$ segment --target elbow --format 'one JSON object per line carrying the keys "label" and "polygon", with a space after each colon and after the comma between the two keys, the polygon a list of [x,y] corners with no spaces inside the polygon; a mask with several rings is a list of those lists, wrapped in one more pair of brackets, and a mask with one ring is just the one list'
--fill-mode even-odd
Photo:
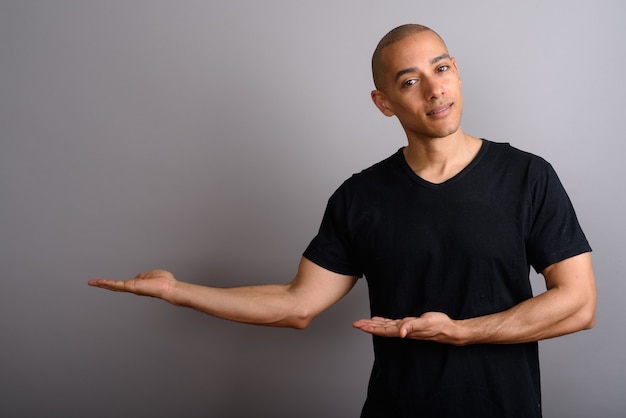
{"label": "elbow", "polygon": [[302,309],[298,309],[290,308],[277,315],[269,317],[254,323],[253,324],[273,327],[290,328],[298,330],[305,330],[316,316]]}
{"label": "elbow", "polygon": [[596,320],[597,296],[594,290],[593,295],[588,302],[585,307],[583,316],[585,320],[583,329],[586,330],[592,329],[594,326],[595,328]]}
{"label": "elbow", "polygon": [[291,323],[291,327],[298,330],[303,330],[307,328],[311,323],[313,321],[314,317],[306,316],[302,316],[304,317],[300,317],[292,318]]}
{"label": "elbow", "polygon": [[292,313],[286,320],[286,326],[295,329],[299,330],[303,330],[307,328],[311,323],[316,316],[316,315],[306,310],[302,310],[297,312]]}
{"label": "elbow", "polygon": [[311,320],[301,318],[297,318],[288,318],[282,321],[272,324],[276,326],[298,330],[303,330],[307,328],[311,322]]}
{"label": "elbow", "polygon": [[577,322],[579,331],[588,330],[592,329],[596,323],[596,303],[595,299],[588,303],[579,310],[577,314]]}
{"label": "elbow", "polygon": [[583,314],[582,312],[581,325],[582,325],[581,330],[589,330],[591,329],[595,326],[596,322],[596,309],[595,304],[594,302],[593,306],[587,308]]}
{"label": "elbow", "polygon": [[288,328],[299,330],[303,330],[306,329],[312,320],[304,318],[297,316],[286,316],[279,319],[265,321],[253,322],[247,322],[252,324],[271,327]]}
{"label": "elbow", "polygon": [[307,328],[309,326],[310,322],[311,321],[296,320],[292,320],[289,326],[289,327],[293,329],[299,330],[303,330]]}

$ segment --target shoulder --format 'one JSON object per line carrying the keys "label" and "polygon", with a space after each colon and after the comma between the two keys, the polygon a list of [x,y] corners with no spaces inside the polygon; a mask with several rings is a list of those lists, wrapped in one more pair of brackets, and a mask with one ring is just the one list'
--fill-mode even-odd
{"label": "shoulder", "polygon": [[525,162],[536,161],[546,163],[546,161],[541,157],[528,151],[522,150],[518,148],[513,146],[508,142],[493,142],[495,141],[484,140],[485,144],[489,145],[489,154],[491,154],[492,158],[495,156],[505,157],[509,159],[519,160]]}
{"label": "shoulder", "polygon": [[499,182],[514,190],[520,190],[527,198],[530,203],[551,194],[555,196],[566,194],[558,174],[553,167],[547,160],[540,156],[514,147],[508,143],[499,143],[491,142],[486,164],[487,169],[482,173],[487,182]]}
{"label": "shoulder", "polygon": [[388,157],[354,174],[343,182],[330,197],[329,202],[331,205],[350,206],[354,205],[361,208],[367,206],[374,205],[382,199],[387,199],[392,194],[400,188],[404,181],[403,179],[409,179],[404,173],[402,162],[402,151],[400,150]]}
{"label": "shoulder", "polygon": [[390,156],[366,168],[359,172],[354,174],[343,183],[341,187],[351,190],[368,189],[387,182],[402,174],[402,148]]}
{"label": "shoulder", "polygon": [[549,173],[553,171],[551,164],[541,156],[515,147],[507,142],[496,142],[484,140],[488,148],[486,153],[487,161],[492,164],[507,166],[509,170],[522,169],[529,174]]}

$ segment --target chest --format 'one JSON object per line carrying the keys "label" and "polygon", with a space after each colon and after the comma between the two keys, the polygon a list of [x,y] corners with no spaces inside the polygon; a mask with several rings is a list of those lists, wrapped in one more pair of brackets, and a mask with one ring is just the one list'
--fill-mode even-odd
{"label": "chest", "polygon": [[529,225],[529,203],[525,193],[519,188],[515,191],[509,187],[499,187],[495,181],[488,187],[459,187],[449,190],[430,189],[409,186],[397,191],[381,191],[373,195],[368,204],[362,207],[355,235],[357,245],[373,259],[428,259],[434,257],[444,257],[448,259],[475,258],[488,260],[508,257],[511,253],[522,254]]}

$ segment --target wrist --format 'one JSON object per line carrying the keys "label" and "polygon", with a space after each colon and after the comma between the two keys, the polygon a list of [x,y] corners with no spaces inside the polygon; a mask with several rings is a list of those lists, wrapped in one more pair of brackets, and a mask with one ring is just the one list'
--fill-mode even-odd
{"label": "wrist", "polygon": [[472,343],[471,331],[467,320],[453,320],[452,325],[451,334],[452,344],[458,346],[462,346],[467,345]]}
{"label": "wrist", "polygon": [[172,281],[164,290],[162,296],[161,294],[161,299],[165,300],[171,304],[176,306],[180,306],[184,305],[183,299],[181,295],[181,288],[185,284],[177,281]]}

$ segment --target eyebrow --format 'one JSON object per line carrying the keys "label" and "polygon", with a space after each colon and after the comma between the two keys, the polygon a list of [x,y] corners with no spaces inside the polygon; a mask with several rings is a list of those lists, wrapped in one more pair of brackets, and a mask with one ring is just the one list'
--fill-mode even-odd
{"label": "eyebrow", "polygon": [[[396,73],[395,80],[396,81],[405,74],[410,73],[418,72],[419,71],[419,67],[411,67],[399,71]],[[449,59],[450,57],[448,53],[444,53],[431,59],[429,64],[433,65],[444,59]]]}

